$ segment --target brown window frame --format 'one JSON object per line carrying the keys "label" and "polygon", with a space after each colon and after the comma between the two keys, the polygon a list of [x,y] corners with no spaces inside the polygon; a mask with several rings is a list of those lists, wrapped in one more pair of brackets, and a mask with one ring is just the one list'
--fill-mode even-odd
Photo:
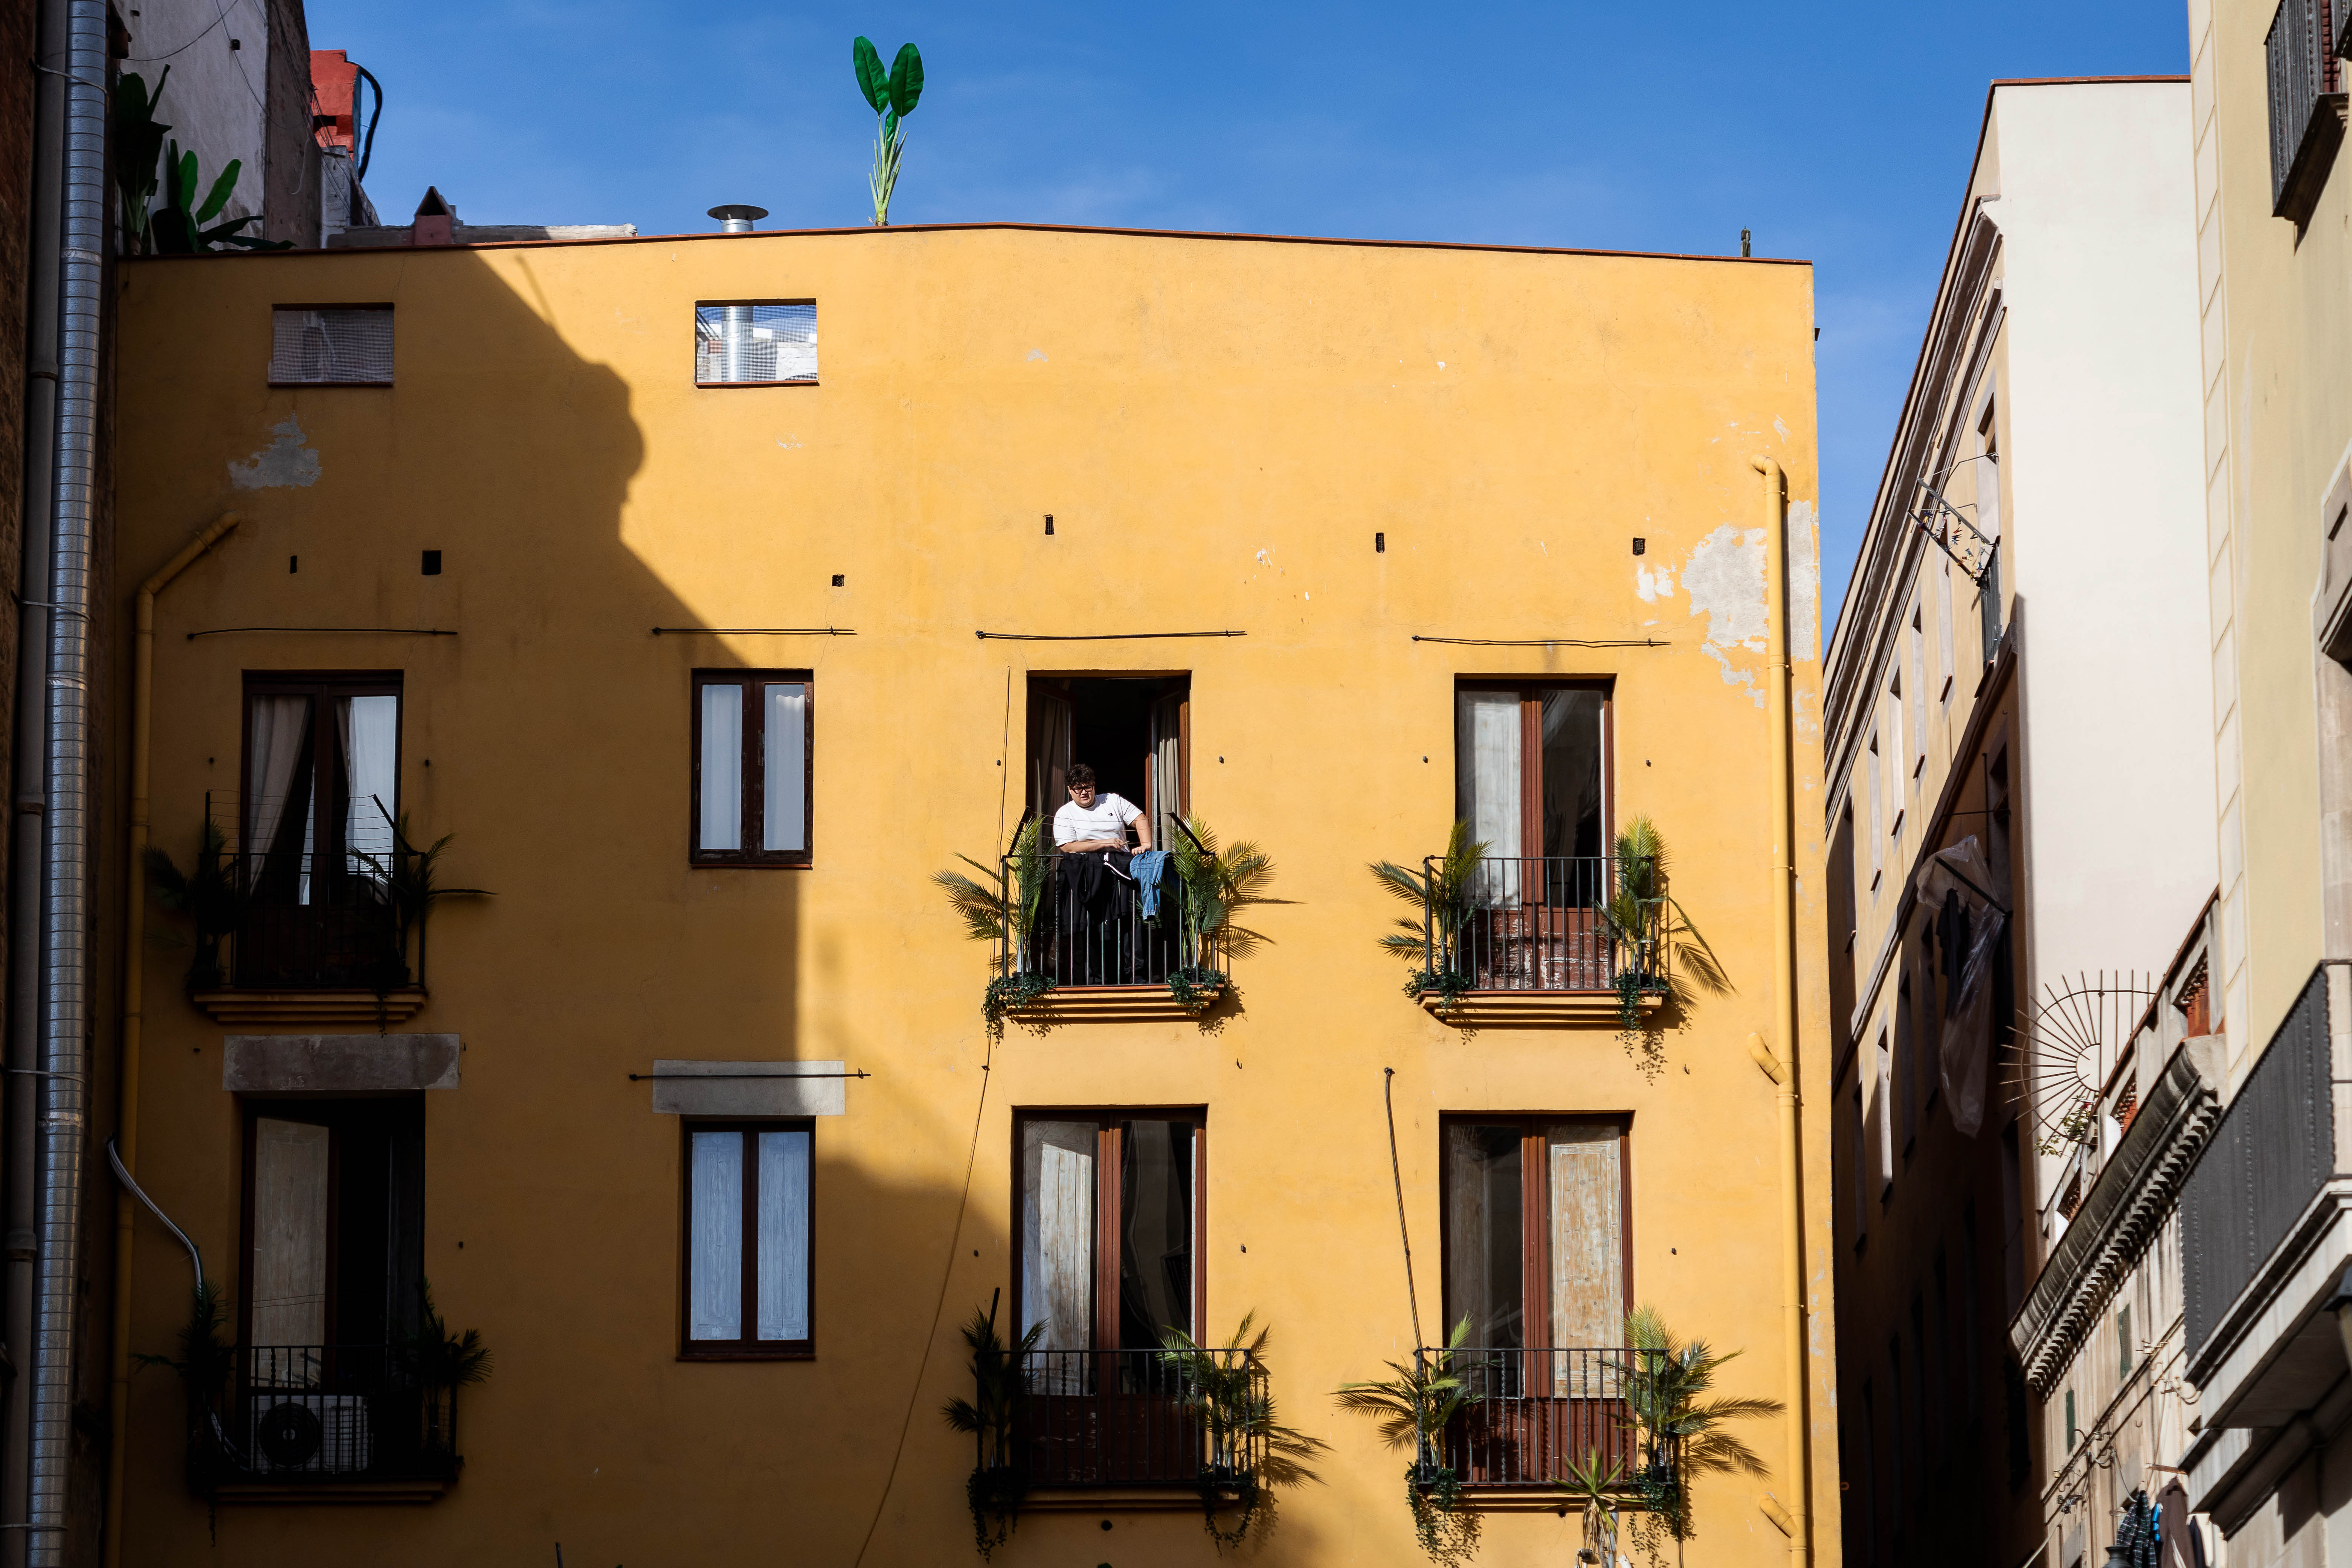
{"label": "brown window frame", "polygon": [[271,307],[271,351],[268,362],[274,370],[277,314],[285,311],[320,312],[336,310],[381,310],[394,317],[394,378],[379,381],[341,380],[320,381],[288,381],[268,377],[265,384],[271,388],[312,389],[333,387],[388,390],[394,386],[397,374],[397,323],[395,304],[390,301],[373,300],[367,301],[274,302]]}
{"label": "brown window frame", "polygon": [[1016,1108],[1013,1117],[1011,1153],[1012,1222],[1010,1229],[1013,1327],[1006,1342],[1018,1342],[1027,1305],[1022,1299],[1025,1205],[1024,1146],[1024,1125],[1033,1121],[1097,1122],[1094,1229],[1093,1321],[1089,1325],[1089,1351],[1149,1350],[1156,1348],[1118,1345],[1121,1301],[1121,1122],[1135,1121],[1186,1121],[1193,1128],[1192,1317],[1194,1341],[1207,1344],[1206,1260],[1209,1215],[1206,1106],[1167,1107],[1032,1106]]}
{"label": "brown window frame", "polygon": [[331,777],[337,755],[334,735],[320,721],[320,703],[339,698],[393,696],[400,704],[394,737],[394,771],[395,799],[388,805],[396,822],[401,809],[398,796],[408,707],[402,670],[337,671],[333,670],[247,670],[243,672],[240,719],[237,813],[236,850],[240,854],[267,854],[270,847],[248,843],[253,785],[251,778],[253,700],[257,697],[308,697],[311,701],[310,803],[314,866],[340,865],[342,826],[325,807],[330,792],[320,789],[318,781]]}
{"label": "brown window frame", "polygon": [[[1500,858],[1542,859],[1543,826],[1541,701],[1544,695],[1563,690],[1593,690],[1601,694],[1601,858],[1613,856],[1615,773],[1618,753],[1613,730],[1613,677],[1457,677],[1454,683],[1449,717],[1455,736],[1456,769],[1459,777],[1459,694],[1467,691],[1515,691],[1520,698],[1520,807],[1522,855]],[[1530,843],[1537,847],[1533,853],[1523,852]]]}
{"label": "brown window frame", "polygon": [[[814,1118],[680,1118],[678,1361],[809,1361],[816,1359],[817,1231],[815,1222],[817,1175]],[[756,1137],[761,1132],[803,1131],[810,1134],[808,1199],[807,1338],[791,1341],[758,1340],[758,1205]],[[744,1239],[740,1274],[742,1338],[736,1341],[699,1341],[691,1338],[693,1247],[692,1200],[694,1134],[736,1131],[745,1135]]]}
{"label": "brown window frame", "polygon": [[[1567,1121],[1614,1122],[1618,1129],[1620,1231],[1622,1300],[1630,1313],[1635,1301],[1633,1268],[1634,1241],[1631,1147],[1632,1112],[1614,1110],[1570,1110],[1562,1111],[1444,1111],[1439,1118],[1439,1200],[1441,1247],[1440,1268],[1442,1331],[1460,1317],[1451,1298],[1454,1241],[1450,1215],[1454,1167],[1447,1132],[1454,1125],[1520,1127],[1521,1324],[1543,1319],[1549,1337],[1550,1260],[1549,1248],[1549,1190],[1545,1160],[1540,1158],[1545,1128]],[[1523,1345],[1521,1349],[1610,1348]]]}
{"label": "brown window frame", "polygon": [[[697,868],[809,869],[814,864],[814,680],[812,668],[697,668],[691,671],[688,849],[689,864]],[[741,685],[744,708],[742,718],[742,841],[747,847],[764,839],[764,714],[757,691],[764,684],[799,684],[804,688],[803,847],[797,850],[705,850],[700,847],[700,810],[702,796],[704,686]]]}
{"label": "brown window frame", "polygon": [[[427,1184],[421,1143],[424,1108],[421,1091],[290,1098],[264,1095],[238,1096],[241,1153],[239,1227],[235,1345],[251,1349],[256,1241],[256,1180],[258,1173],[257,1123],[264,1119],[325,1126],[330,1133],[324,1264],[326,1289],[322,1315],[324,1348],[331,1350],[341,1343],[342,1215],[342,1162],[349,1124],[373,1114],[390,1121],[394,1110],[407,1110],[416,1117],[420,1136],[418,1157],[417,1267],[420,1282],[425,1279],[422,1241]],[[352,1107],[376,1107],[373,1111]]]}

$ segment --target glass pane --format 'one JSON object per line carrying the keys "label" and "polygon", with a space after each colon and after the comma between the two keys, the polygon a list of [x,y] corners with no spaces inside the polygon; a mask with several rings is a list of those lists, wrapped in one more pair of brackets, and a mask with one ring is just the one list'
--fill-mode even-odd
{"label": "glass pane", "polygon": [[269,378],[272,383],[387,384],[393,380],[393,310],[387,306],[312,310],[282,307],[274,312]]}
{"label": "glass pane", "polygon": [[[1082,1351],[1092,1345],[1097,1124],[1090,1121],[1029,1121],[1023,1124],[1021,1331],[1044,1325],[1036,1347],[1041,1351]],[[1077,1392],[1086,1385],[1083,1357],[1043,1358],[1038,1383],[1048,1392]]]}
{"label": "glass pane", "polygon": [[807,766],[807,687],[801,683],[768,683],[763,688],[763,849],[770,851],[799,851],[807,848],[805,798]]}
{"label": "glass pane", "polygon": [[739,1341],[741,1337],[741,1315],[744,1172],[743,1134],[738,1131],[692,1133],[689,1181],[689,1340]]}
{"label": "glass pane", "polygon": [[1446,1125],[1446,1329],[1467,1317],[1471,1324],[1467,1345],[1484,1348],[1517,1348],[1523,1344],[1521,1130],[1517,1125]]}
{"label": "glass pane", "polygon": [[[323,1125],[257,1118],[253,1205],[253,1277],[249,1327],[255,1346],[318,1346],[324,1345],[327,1268],[330,1130]],[[273,1369],[285,1372],[281,1358],[273,1358]]]}
{"label": "glass pane", "polygon": [[741,849],[742,782],[742,686],[734,684],[707,684],[701,689],[701,775],[698,847],[703,850],[733,851]]}
{"label": "glass pane", "polygon": [[[1549,1223],[1550,1344],[1563,1348],[1600,1348],[1622,1344],[1625,1313],[1620,1127],[1613,1121],[1581,1120],[1553,1124],[1545,1130]],[[1601,1358],[1577,1358],[1562,1362],[1561,1373],[1594,1371]],[[1597,1395],[1601,1390],[1559,1389],[1558,1393]]]}
{"label": "glass pane", "polygon": [[758,1293],[758,1338],[763,1341],[804,1341],[809,1338],[810,1133],[807,1130],[783,1130],[759,1133]]}
{"label": "glass pane", "polygon": [[1548,857],[1599,857],[1608,852],[1602,841],[1602,772],[1601,694],[1594,689],[1548,691],[1541,700],[1543,854]]}
{"label": "glass pane", "polygon": [[816,308],[813,303],[786,304],[706,303],[696,307],[696,379],[701,384],[815,382],[817,375]]}
{"label": "glass pane", "polygon": [[[1516,692],[1465,690],[1457,693],[1457,816],[1468,822],[1472,841],[1486,844],[1488,856],[1506,858],[1521,855],[1521,740],[1520,700]],[[1511,888],[1506,868],[1488,863],[1473,883],[1473,899],[1483,905],[1499,901]]]}
{"label": "glass pane", "polygon": [[1188,1122],[1151,1121],[1121,1123],[1121,1253],[1120,1349],[1155,1349],[1161,1343],[1160,1331],[1170,1327],[1192,1334],[1194,1127]]}
{"label": "glass pane", "polygon": [[379,875],[389,867],[393,845],[393,822],[398,810],[396,769],[399,698],[381,694],[339,700],[337,705],[348,792],[346,825],[347,868],[357,875]]}

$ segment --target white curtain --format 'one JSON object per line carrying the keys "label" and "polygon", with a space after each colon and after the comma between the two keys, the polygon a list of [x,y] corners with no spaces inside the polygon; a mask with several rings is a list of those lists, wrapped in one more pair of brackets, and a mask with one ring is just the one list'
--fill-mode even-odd
{"label": "white curtain", "polygon": [[709,684],[702,688],[701,794],[698,848],[709,851],[733,851],[741,849],[742,786],[742,687],[732,684]]}
{"label": "white curtain", "polygon": [[[1092,1330],[1097,1128],[1092,1121],[1032,1121],[1024,1125],[1024,1187],[1027,1202],[1023,1218],[1022,1334],[1043,1323],[1037,1350],[1081,1352],[1092,1344]],[[1046,1357],[1033,1385],[1046,1393],[1079,1394],[1087,1385],[1084,1356]]]}
{"label": "white curtain", "polygon": [[[1579,1121],[1554,1124],[1546,1130],[1551,1345],[1564,1349],[1615,1346],[1622,1342],[1625,1315],[1620,1129],[1613,1121]],[[1606,1358],[1578,1356],[1557,1358],[1554,1393],[1572,1397],[1598,1397],[1616,1390],[1591,1384],[1606,1377]]]}
{"label": "white curtain", "polygon": [[810,1132],[803,1128],[759,1133],[758,1266],[758,1338],[762,1341],[806,1341],[809,1337]]}
{"label": "white curtain", "polygon": [[1493,858],[1521,856],[1521,702],[1516,692],[1465,690],[1457,698],[1457,792],[1459,815],[1469,822],[1472,841],[1487,843],[1489,858],[1471,884],[1475,903],[1497,903],[1512,885],[1511,871]]}
{"label": "white curtain", "polygon": [[399,698],[382,694],[339,700],[337,705],[350,797],[345,826],[347,853],[347,869],[355,874],[367,875],[387,865],[393,844],[392,815],[398,813],[396,768]]}
{"label": "white curtain", "polygon": [[770,851],[798,851],[806,849],[807,687],[801,683],[770,683],[763,686],[763,812],[762,849]]}
{"label": "white curtain", "polygon": [[1182,731],[1186,696],[1177,692],[1155,700],[1150,711],[1152,834],[1154,848],[1171,850],[1179,837],[1172,822],[1183,813]]}
{"label": "white curtain", "polygon": [[691,1134],[690,1204],[689,1340],[737,1341],[741,1338],[744,1137],[740,1131],[714,1131]]}
{"label": "white curtain", "polygon": [[281,825],[297,770],[310,754],[306,742],[310,700],[308,697],[255,697],[250,703],[250,752],[247,770],[246,838],[240,848],[246,853],[246,876],[248,886],[257,878]]}
{"label": "white curtain", "polygon": [[[322,1125],[257,1118],[250,1330],[254,1345],[322,1347],[325,1336],[330,1130]],[[299,1358],[278,1358],[271,1371],[282,1376],[299,1363]]]}

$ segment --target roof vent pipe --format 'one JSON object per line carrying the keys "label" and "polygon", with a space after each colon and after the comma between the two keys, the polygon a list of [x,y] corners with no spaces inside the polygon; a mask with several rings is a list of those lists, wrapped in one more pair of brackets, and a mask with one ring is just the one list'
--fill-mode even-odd
{"label": "roof vent pipe", "polygon": [[720,222],[722,234],[751,233],[755,222],[769,216],[767,209],[754,205],[736,204],[715,206],[708,210],[708,216]]}

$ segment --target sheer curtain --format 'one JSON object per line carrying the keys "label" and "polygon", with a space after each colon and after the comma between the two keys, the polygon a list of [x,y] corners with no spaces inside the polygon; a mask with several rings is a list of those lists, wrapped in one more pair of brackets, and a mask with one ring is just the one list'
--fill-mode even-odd
{"label": "sheer curtain", "polygon": [[248,796],[246,805],[245,875],[248,888],[258,879],[268,853],[274,848],[299,767],[309,759],[308,732],[311,700],[306,697],[254,697],[249,702],[250,746],[246,779]]}
{"label": "sheer curtain", "polygon": [[698,847],[706,851],[734,851],[742,848],[742,686],[710,684],[702,687],[700,824]]}
{"label": "sheer curtain", "polygon": [[736,1341],[741,1339],[744,1136],[740,1131],[694,1132],[690,1142],[690,1216],[689,1340]]}
{"label": "sheer curtain", "polygon": [[[1526,853],[1521,845],[1521,736],[1520,699],[1515,691],[1465,690],[1458,693],[1456,752],[1458,814],[1468,822],[1473,841],[1487,843],[1487,857],[1507,858]],[[1482,906],[1500,902],[1511,884],[1509,869],[1489,858],[1472,882],[1472,900]]]}
{"label": "sheer curtain", "polygon": [[759,1132],[758,1263],[758,1338],[762,1341],[803,1341],[809,1339],[809,1233],[811,1133],[803,1128]]}
{"label": "sheer curtain", "polygon": [[1172,822],[1183,813],[1182,730],[1187,698],[1180,692],[1155,700],[1150,711],[1152,821],[1153,847],[1167,851],[1174,848],[1178,835]]}
{"label": "sheer curtain", "polygon": [[337,703],[349,795],[345,823],[347,870],[354,874],[374,874],[386,863],[394,844],[391,815],[398,811],[396,769],[399,698],[386,695],[340,699]]}
{"label": "sheer curtain", "polygon": [[[249,1308],[251,1342],[257,1346],[323,1346],[325,1336],[331,1130],[321,1125],[262,1118],[256,1121],[252,1295]],[[302,1364],[299,1358],[274,1358],[278,1373]]]}
{"label": "sheer curtain", "polygon": [[[1024,1191],[1021,1332],[1044,1325],[1036,1348],[1042,1351],[1083,1351],[1092,1346],[1092,1331],[1097,1128],[1093,1121],[1029,1121],[1024,1127]],[[1087,1391],[1085,1357],[1073,1355],[1044,1357],[1043,1374],[1032,1376],[1032,1386],[1049,1394],[1076,1394]]]}
{"label": "sheer curtain", "polygon": [[[1546,1129],[1551,1344],[1561,1349],[1601,1348],[1622,1343],[1625,1313],[1619,1125],[1613,1121],[1581,1120],[1554,1124]],[[1555,1394],[1594,1398],[1615,1390],[1567,1384],[1602,1376],[1597,1357],[1556,1358]]]}
{"label": "sheer curtain", "polygon": [[763,686],[763,803],[762,849],[769,851],[798,851],[806,849],[807,687],[801,683],[768,683]]}
{"label": "sheer curtain", "polygon": [[1520,1347],[1524,1324],[1521,1229],[1521,1131],[1518,1126],[1452,1123],[1446,1126],[1446,1331],[1466,1316],[1471,1321],[1468,1345],[1484,1349]]}

